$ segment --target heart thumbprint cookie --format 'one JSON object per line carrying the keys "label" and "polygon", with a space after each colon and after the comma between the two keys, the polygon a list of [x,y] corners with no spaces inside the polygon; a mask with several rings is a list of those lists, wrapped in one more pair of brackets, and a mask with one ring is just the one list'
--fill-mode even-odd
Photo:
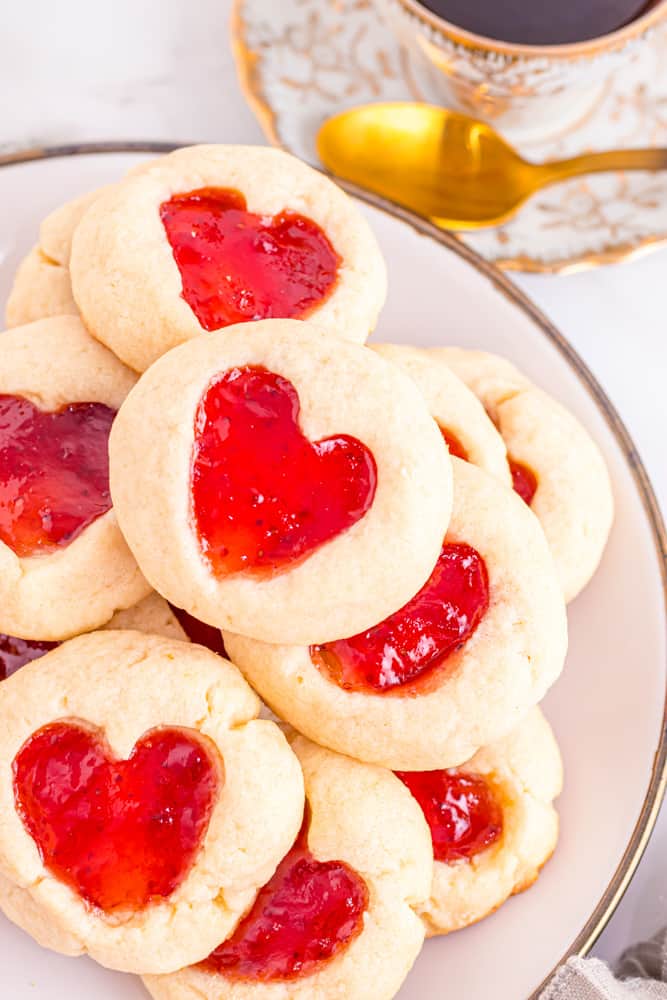
{"label": "heart thumbprint cookie", "polygon": [[[449,528],[440,543],[440,554],[429,578],[403,606],[373,626],[332,642],[307,645],[271,645],[224,632],[226,651],[272,709],[306,735],[331,748],[393,769],[420,770],[459,766],[479,749],[507,734],[542,697],[561,672],[567,648],[567,626],[564,601],[549,549],[537,519],[519,496],[470,463],[454,458],[454,506]],[[393,572],[400,573],[400,562],[395,563]]]}
{"label": "heart thumbprint cookie", "polygon": [[25,638],[59,640],[107,623],[116,610],[132,606],[151,592],[118,528],[112,504],[109,482],[108,441],[113,419],[137,377],[85,331],[78,317],[53,317],[2,333],[2,364],[0,368],[0,632]]}
{"label": "heart thumbprint cookie", "polygon": [[296,735],[291,743],[302,764],[307,802],[303,826],[295,841],[230,938],[214,949],[205,961],[171,975],[143,979],[154,1000],[273,1000],[288,997],[292,1000],[339,997],[348,1000],[389,1000],[395,995],[418,954],[424,938],[424,925],[415,911],[428,896],[432,872],[432,853],[428,828],[417,802],[390,772],[336,755]]}
{"label": "heart thumbprint cookie", "polygon": [[532,383],[508,361],[493,354],[448,347],[429,350],[429,355],[435,361],[444,362],[478,397],[498,429],[506,445],[515,488],[524,498],[539,519],[550,546],[566,600],[570,601],[584,588],[595,572],[602,556],[613,521],[613,497],[609,475],[603,456],[587,430],[567,409]]}
{"label": "heart thumbprint cookie", "polygon": [[281,731],[273,722],[257,719],[260,703],[234,666],[202,647],[133,631],[102,631],[69,640],[4,681],[0,690],[0,907],[43,945],[70,955],[88,953],[104,966],[137,973],[167,973],[202,960],[230,936],[293,842],[302,822],[304,798],[301,770]]}
{"label": "heart thumbprint cookie", "polygon": [[234,324],[270,318],[316,319],[336,336],[363,343],[374,326],[386,293],[385,265],[372,232],[349,197],[324,176],[284,152],[273,149],[219,145],[185,148],[143,166],[93,201],[74,232],[69,264],[74,298],[89,330],[131,367],[142,372],[163,353],[185,340]]}
{"label": "heart thumbprint cookie", "polygon": [[492,913],[512,895],[531,887],[555,848],[558,835],[558,815],[552,803],[562,789],[562,761],[552,730],[539,709],[535,707],[508,736],[478,751],[471,760],[454,769],[397,773],[421,807],[430,829],[434,861],[434,874],[429,901],[420,909],[429,935],[444,934],[466,927]]}
{"label": "heart thumbprint cookie", "polygon": [[402,372],[365,347],[340,341],[308,322],[269,320],[197,338],[170,352],[141,377],[116,418],[110,441],[112,497],[123,533],[149,582],[172,603],[205,622],[269,642],[319,643],[360,631],[394,611],[425,583],[437,559],[451,512],[451,464],[442,438],[417,388]]}

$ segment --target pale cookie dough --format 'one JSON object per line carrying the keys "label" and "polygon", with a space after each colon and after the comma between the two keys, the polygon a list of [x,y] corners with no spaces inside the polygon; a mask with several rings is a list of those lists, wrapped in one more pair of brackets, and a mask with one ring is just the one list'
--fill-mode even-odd
{"label": "pale cookie dough", "polygon": [[502,435],[510,457],[531,469],[537,479],[537,488],[531,506],[541,523],[551,548],[566,599],[571,602],[591,579],[601,559],[613,521],[613,496],[609,475],[600,450],[581,423],[559,403],[534,385],[506,360],[491,354],[454,348],[436,348],[428,352],[434,357],[445,362],[478,396]]}
{"label": "pale cookie dough", "polygon": [[[71,542],[51,553],[21,558],[10,548],[0,541],[0,632],[24,638],[59,640],[105,625],[117,610],[132,606],[148,594],[151,588],[142,576],[119,530],[114,511],[110,510],[92,523]],[[53,411],[74,402],[100,402],[118,410],[137,377],[90,336],[76,317],[53,317],[2,333],[2,364],[0,368],[0,394],[23,396],[42,409]]]}
{"label": "pale cookie dough", "polygon": [[434,875],[429,901],[420,911],[426,923],[428,935],[445,934],[467,926],[494,912],[510,896],[530,887],[555,849],[558,836],[558,815],[552,803],[562,790],[562,763],[559,750],[551,728],[539,709],[535,707],[509,735],[477,752],[473,758],[457,769],[466,774],[479,775],[487,779],[502,808],[503,832],[499,840],[469,860],[461,859],[450,864],[435,860]]}
{"label": "pale cookie dough", "polygon": [[185,148],[142,167],[95,201],[83,217],[74,235],[70,264],[73,293],[88,329],[129,366],[141,372],[169,349],[205,331],[182,294],[182,280],[158,210],[170,197],[208,187],[237,190],[246,197],[248,211],[271,217],[285,211],[303,214],[323,229],[341,259],[337,281],[328,297],[308,314],[338,337],[363,343],[374,326],[386,295],[386,270],[378,245],[369,227],[350,198],[329,179],[283,151],[260,147],[212,145]]}
{"label": "pale cookie dough", "polygon": [[[257,718],[261,703],[229,662],[198,646],[132,631],[97,632],[73,639],[13,675],[0,686],[0,871],[5,878],[0,888],[0,904],[9,917],[46,947],[72,955],[87,953],[107,967],[138,973],[167,973],[204,958],[231,933],[296,837],[303,813],[303,783],[299,764],[276,724]],[[212,742],[222,758],[224,777],[200,851],[184,880],[168,898],[135,912],[107,914],[86,904],[76,892],[49,872],[17,812],[14,801],[12,763],[24,743],[41,727],[59,720],[81,720],[102,730],[117,758],[128,758],[138,740],[150,730],[164,725],[195,730]]]}
{"label": "pale cookie dough", "polygon": [[285,981],[262,982],[231,979],[202,966],[185,969],[170,976],[143,979],[154,1000],[335,1000],[392,1000],[420,951],[425,929],[414,911],[428,895],[432,869],[431,839],[419,807],[403,785],[386,770],[366,765],[319,748],[298,735],[291,744],[302,762],[311,821],[308,833],[308,847],[317,860],[337,860],[345,862],[365,880],[370,898],[360,934],[313,972]]}
{"label": "pale cookie dough", "polygon": [[512,486],[505,445],[502,438],[475,395],[446,365],[435,363],[427,350],[406,345],[384,344],[371,344],[372,349],[388,360],[402,368],[415,382],[422,393],[432,415],[441,429],[453,435],[465,450],[468,460],[507,485]]}
{"label": "pale cookie dough", "polygon": [[344,690],[317,668],[306,645],[268,645],[224,631],[224,641],[229,656],[276,714],[322,745],[374,763],[401,770],[426,770],[459,766],[480,748],[506,735],[543,696],[562,671],[567,646],[567,623],[563,598],[550,553],[538,521],[520,497],[469,463],[454,458],[454,509],[445,541],[471,544],[482,556],[488,570],[490,603],[472,636],[425,679],[424,686],[402,694],[399,687],[384,693]]}
{"label": "pale cookie dough", "polygon": [[[442,437],[413,381],[369,349],[338,340],[308,322],[289,320],[271,320],[237,326],[188,342],[158,361],[140,380],[115,419],[110,440],[111,493],[123,533],[148,580],[166,599],[204,622],[270,642],[320,643],[362,630],[402,606],[428,579],[438,556],[451,510],[451,466]],[[352,435],[371,450],[377,467],[377,488],[371,508],[352,526],[293,565],[287,564],[273,576],[238,572],[216,579],[202,554],[191,518],[191,472],[195,411],[203,394],[216,374],[247,365],[261,366],[290,380],[300,397],[299,427],[312,442],[334,435]]]}
{"label": "pale cookie dough", "polygon": [[9,328],[56,315],[78,315],[78,308],[73,298],[69,270],[69,260],[73,233],[86,210],[107,188],[101,188],[68,202],[54,210],[41,224],[38,243],[25,257],[18,268],[6,307],[6,321]]}

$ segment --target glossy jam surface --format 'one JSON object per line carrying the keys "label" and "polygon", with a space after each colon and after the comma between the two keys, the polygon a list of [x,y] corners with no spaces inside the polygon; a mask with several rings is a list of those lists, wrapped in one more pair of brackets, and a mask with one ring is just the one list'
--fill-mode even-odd
{"label": "glossy jam surface", "polygon": [[531,469],[524,465],[515,461],[510,458],[509,462],[512,479],[513,488],[521,497],[527,505],[531,504],[538,486],[537,479]]}
{"label": "glossy jam surface", "polygon": [[271,879],[260,892],[253,907],[238,927],[233,936],[214,951],[204,964],[204,968],[236,980],[272,981],[291,980],[311,974],[353,941],[362,929],[364,912],[368,905],[368,889],[362,878],[342,861],[317,861],[309,852],[306,839],[307,819],[297,841],[283,860]]}
{"label": "glossy jam surface", "polygon": [[170,605],[175,617],[188,637],[192,642],[206,647],[217,654],[226,658],[227,654],[220,629],[211,626],[192,616],[187,612],[174,606]]}
{"label": "glossy jam surface", "polygon": [[329,296],[336,282],[340,260],[323,230],[311,220],[299,214],[284,212],[274,217],[260,215],[247,211],[245,198],[239,191],[225,189],[205,188],[174,196],[160,206],[160,216],[182,279],[182,294],[203,328],[209,331],[231,324],[267,318],[303,318]]}
{"label": "glossy jam surface", "polygon": [[300,400],[292,384],[280,375],[261,368],[246,367],[228,371],[214,379],[200,401],[195,420],[195,440],[191,474],[192,514],[202,553],[217,577],[242,570],[263,573],[277,571],[308,556],[313,550],[359,521],[371,506],[376,490],[376,466],[372,454],[360,441],[348,436],[331,437],[314,443],[303,436],[298,423]]}
{"label": "glossy jam surface", "polygon": [[115,760],[102,734],[78,724],[60,721],[38,730],[23,746],[13,761],[14,793],[18,813],[37,846],[46,869],[77,892],[87,903],[104,911],[136,910],[170,895],[188,875],[207,829],[222,779],[221,761],[215,759],[202,739],[192,731],[166,728],[149,731],[135,746],[128,760]]}
{"label": "glossy jam surface", "polygon": [[422,679],[443,664],[447,657],[463,646],[473,633],[488,608],[489,600],[489,584],[486,566],[480,554],[468,544],[445,543],[430,578],[420,592],[401,609],[378,625],[353,637],[311,648],[311,656],[318,667],[333,681],[345,689],[376,692],[386,692]]}
{"label": "glossy jam surface", "polygon": [[431,831],[435,859],[445,863],[469,859],[489,847],[501,837],[503,830],[503,812],[492,788],[481,776],[454,770],[437,770],[422,772],[396,772],[398,777],[404,782],[421,807]]}
{"label": "glossy jam surface", "polygon": [[55,648],[60,643],[34,640],[27,640],[0,633],[0,680],[3,680],[28,663],[43,656],[49,651]]}
{"label": "glossy jam surface", "polygon": [[0,394],[0,539],[21,558],[51,552],[72,542],[85,528],[111,508],[108,471],[108,438],[115,411],[100,403],[74,403],[54,412],[42,411],[25,398]]}
{"label": "glossy jam surface", "polygon": [[444,428],[440,427],[441,434],[447,445],[451,456],[467,461],[468,461],[468,454],[467,452],[456,435]]}

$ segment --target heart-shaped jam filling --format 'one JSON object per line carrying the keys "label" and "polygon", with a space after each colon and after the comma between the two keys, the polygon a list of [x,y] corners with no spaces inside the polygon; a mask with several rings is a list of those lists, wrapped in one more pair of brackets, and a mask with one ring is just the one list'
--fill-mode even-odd
{"label": "heart-shaped jam filling", "polygon": [[233,936],[217,948],[203,964],[205,968],[231,979],[265,981],[291,980],[311,974],[352,942],[363,929],[363,915],[368,905],[368,890],[364,880],[343,861],[317,861],[307,848],[307,817],[296,843],[280,864],[271,880],[260,891],[253,907],[237,928]]}
{"label": "heart-shaped jam filling", "polygon": [[510,458],[508,459],[512,478],[513,489],[518,493],[527,505],[531,504],[537,489],[538,483],[535,475],[530,468]]}
{"label": "heart-shaped jam filling", "polygon": [[98,402],[74,403],[54,412],[43,411],[22,396],[0,395],[0,539],[20,557],[48,553],[73,541],[85,528],[111,508],[108,471],[108,438],[115,411]]}
{"label": "heart-shaped jam filling", "polygon": [[302,559],[361,519],[373,503],[377,477],[375,461],[370,451],[355,438],[343,435],[312,442],[303,435],[298,423],[300,404],[295,387],[282,376],[258,367],[233,368],[212,380],[197,408],[191,478],[192,514],[202,552],[216,577],[242,570],[275,571]]}
{"label": "heart-shaped jam filling", "polygon": [[142,737],[127,760],[115,760],[102,734],[81,724],[57,722],[40,729],[27,740],[12,763],[16,809],[38,849],[45,868],[77,892],[89,904],[106,912],[140,909],[171,894],[180,885],[192,867],[205,835],[222,780],[222,763],[194,731],[169,728],[154,729]]}
{"label": "heart-shaped jam filling", "polygon": [[192,616],[184,610],[170,605],[174,615],[189,639],[194,643],[206,647],[217,654],[227,658],[227,654],[220,629],[211,626]]}
{"label": "heart-shaped jam filling", "polygon": [[182,295],[205,330],[210,331],[232,324],[267,318],[303,318],[326,299],[334,287],[341,261],[323,230],[307,217],[286,211],[274,217],[247,212],[245,197],[237,190],[205,188],[176,195],[160,206],[160,216],[182,280]]}
{"label": "heart-shaped jam filling", "polygon": [[27,640],[0,633],[0,680],[3,680],[31,661],[39,658],[58,646],[59,642],[53,642],[33,640]]}
{"label": "heart-shaped jam filling", "polygon": [[448,447],[451,456],[458,458],[465,461],[468,461],[468,453],[461,443],[457,436],[447,429],[440,427],[441,434]]}
{"label": "heart-shaped jam filling", "polygon": [[344,689],[373,692],[386,692],[421,680],[441,666],[448,656],[461,648],[477,628],[489,605],[489,582],[485,563],[480,554],[468,544],[445,542],[433,572],[424,587],[401,609],[377,625],[353,637],[311,647],[312,661],[334,682]]}
{"label": "heart-shaped jam filling", "polygon": [[436,770],[423,772],[396,772],[397,776],[403,781],[419,804],[430,828],[435,860],[446,863],[468,860],[498,841],[503,831],[503,811],[491,786],[479,775],[453,770]]}

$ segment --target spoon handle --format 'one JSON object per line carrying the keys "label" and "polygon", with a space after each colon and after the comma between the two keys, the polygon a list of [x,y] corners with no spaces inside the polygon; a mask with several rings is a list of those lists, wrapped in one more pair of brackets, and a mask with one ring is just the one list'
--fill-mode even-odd
{"label": "spoon handle", "polygon": [[636,170],[654,171],[667,168],[667,148],[645,148],[636,149],[615,150],[597,153],[589,153],[567,159],[547,163],[539,165],[540,183],[545,184],[589,173],[613,171]]}

